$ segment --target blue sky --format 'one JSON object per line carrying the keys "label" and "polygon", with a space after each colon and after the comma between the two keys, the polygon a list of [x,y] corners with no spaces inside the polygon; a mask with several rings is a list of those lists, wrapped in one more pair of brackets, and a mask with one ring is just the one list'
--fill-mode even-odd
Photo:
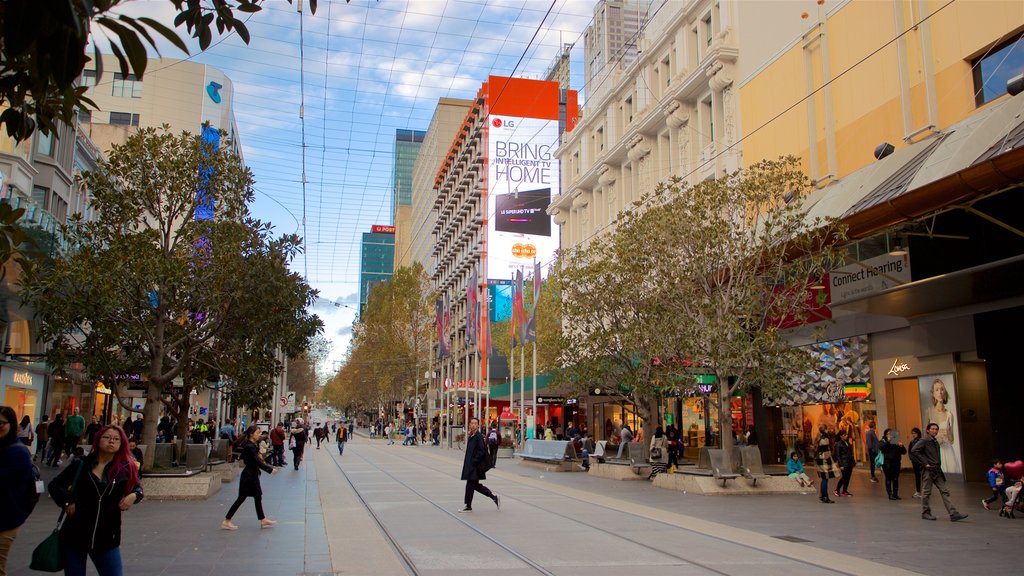
{"label": "blue sky", "polygon": [[[235,91],[234,108],[245,160],[255,174],[257,194],[252,210],[256,217],[273,223],[280,233],[295,232],[305,237],[307,253],[293,265],[323,296],[314,311],[323,318],[335,348],[328,368],[335,368],[348,342],[357,301],[360,234],[375,224],[388,224],[391,220],[393,138],[397,128],[425,130],[439,97],[472,98],[488,74],[543,77],[564,44],[573,44],[573,88],[582,89],[582,32],[590,23],[596,0],[351,0],[320,0],[316,15],[310,14],[306,4],[301,20],[295,6],[281,0],[271,0],[255,15],[235,14],[246,21],[252,39],[248,47],[234,34],[221,38],[204,54],[194,48],[192,60],[219,68],[233,80]],[[122,13],[150,16],[170,24],[175,12],[168,0],[146,0],[127,3]],[[301,102],[305,119],[305,160],[303,169],[302,124],[298,116]],[[165,57],[184,57],[172,48],[160,48]]]}

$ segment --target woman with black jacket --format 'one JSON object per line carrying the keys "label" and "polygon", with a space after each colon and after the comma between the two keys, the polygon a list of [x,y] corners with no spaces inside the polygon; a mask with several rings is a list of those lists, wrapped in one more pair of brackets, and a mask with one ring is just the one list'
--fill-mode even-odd
{"label": "woman with black jacket", "polygon": [[61,529],[61,543],[66,576],[83,576],[86,572],[86,558],[90,557],[100,576],[122,576],[122,565],[119,547],[121,538],[121,514],[143,499],[143,493],[139,480],[137,466],[129,453],[127,436],[119,426],[107,425],[97,432],[89,455],[78,462],[68,466],[49,484],[49,493],[56,504],[68,514]]}
{"label": "woman with black jacket", "polygon": [[901,465],[902,455],[908,452],[901,442],[893,442],[891,437],[892,429],[886,429],[883,434],[879,449],[883,456],[883,464],[882,468],[885,479],[885,484],[889,500],[900,500],[899,491],[899,476]]}
{"label": "woman with black jacket", "polygon": [[847,433],[844,429],[838,432],[838,438],[836,442],[836,457],[837,463],[841,470],[842,476],[836,486],[834,493],[837,497],[842,496],[847,497],[851,496],[848,489],[855,463],[851,446],[848,442]]}
{"label": "woman with black jacket", "polygon": [[275,525],[276,521],[266,518],[262,506],[262,492],[259,478],[261,469],[272,475],[278,473],[277,469],[265,463],[260,457],[257,442],[262,432],[257,426],[252,425],[245,432],[241,449],[241,458],[244,464],[244,468],[240,476],[239,489],[239,496],[230,508],[220,528],[227,530],[237,530],[238,526],[231,522],[233,516],[247,497],[253,497],[255,504],[256,512],[262,528],[269,528]]}

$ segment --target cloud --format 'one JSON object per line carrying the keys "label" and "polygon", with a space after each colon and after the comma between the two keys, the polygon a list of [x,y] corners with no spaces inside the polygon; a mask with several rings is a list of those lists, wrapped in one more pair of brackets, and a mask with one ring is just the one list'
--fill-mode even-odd
{"label": "cloud", "polygon": [[335,332],[336,336],[347,337],[351,336],[354,328],[350,325],[342,327]]}

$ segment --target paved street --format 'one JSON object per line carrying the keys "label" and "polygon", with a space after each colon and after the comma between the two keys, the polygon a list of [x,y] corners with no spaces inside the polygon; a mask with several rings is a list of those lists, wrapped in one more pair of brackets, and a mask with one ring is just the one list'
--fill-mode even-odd
{"label": "paved street", "polygon": [[[882,485],[867,483],[867,472],[856,472],[852,497],[826,507],[814,495],[721,497],[692,495],[655,488],[646,482],[614,482],[577,473],[551,473],[503,459],[485,483],[502,496],[502,510],[478,495],[471,514],[456,514],[462,503],[461,455],[431,446],[409,447],[358,437],[339,459],[334,444],[307,450],[307,462],[296,472],[289,467],[272,477],[263,476],[265,511],[280,522],[275,529],[260,530],[250,503],[234,517],[241,529],[233,533],[217,529],[221,518],[237,493],[237,479],[206,502],[145,502],[126,515],[122,549],[127,574],[164,575],[200,575],[230,572],[250,575],[351,574],[382,576],[408,574],[466,574],[495,569],[503,574],[612,575],[638,569],[676,574],[971,574],[1012,572],[1019,563],[1014,545],[1024,534],[1024,519],[1006,520],[980,508],[983,485],[957,486],[953,498],[971,518],[955,525],[942,514],[937,522],[920,521],[918,500],[911,499],[913,479],[904,477],[905,500],[888,502]],[[17,537],[9,566],[10,574],[26,574],[30,550],[51,529],[58,512],[45,498]]]}

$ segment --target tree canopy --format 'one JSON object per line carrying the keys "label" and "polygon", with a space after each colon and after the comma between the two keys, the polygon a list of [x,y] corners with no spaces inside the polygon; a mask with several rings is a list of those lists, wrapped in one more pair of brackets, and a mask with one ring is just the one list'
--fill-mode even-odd
{"label": "tree canopy", "polygon": [[[58,372],[66,371],[72,363],[80,362],[87,376],[106,380],[120,397],[125,390],[117,383],[126,375],[138,375],[146,390],[144,444],[152,446],[162,405],[179,414],[191,389],[211,384],[231,395],[235,405],[260,405],[270,397],[273,377],[283,369],[278,352],[294,356],[306,349],[309,339],[321,330],[321,320],[307,312],[317,293],[287,267],[302,247],[295,235],[275,236],[270,226],[249,217],[247,206],[252,197],[252,175],[227,145],[215,147],[195,135],[146,128],[113,149],[97,170],[81,176],[93,195],[94,222],[75,218],[63,230],[68,247],[49,264],[24,271],[22,298],[36,310],[40,323],[40,339],[50,344],[47,361]],[[176,377],[183,382],[174,398],[170,397]]]}
{"label": "tree canopy", "polygon": [[[400,267],[388,281],[373,287],[359,321],[354,327],[351,348],[345,363],[334,378],[325,387],[324,400],[345,409],[371,409],[375,411],[396,401],[403,402],[414,395],[416,384],[423,373],[429,369],[430,341],[433,330],[433,312],[431,294],[426,274],[419,262],[407,267]],[[427,389],[424,383],[420,391]]]}
{"label": "tree canopy", "polygon": [[[816,283],[840,257],[838,249],[846,234],[835,220],[809,219],[802,201],[812,189],[794,157],[764,162],[721,178],[688,185],[678,180],[660,186],[619,219],[613,231],[561,256],[554,277],[562,296],[565,340],[559,383],[581,390],[598,386],[631,399],[646,422],[656,421],[658,398],[694,384],[698,375],[714,375],[717,381],[721,432],[727,436],[732,422],[728,402],[735,395],[756,386],[771,394],[785,389],[792,374],[811,368],[811,357],[788,343],[785,329],[811,321],[819,304]],[[731,459],[731,442],[723,443]]]}

